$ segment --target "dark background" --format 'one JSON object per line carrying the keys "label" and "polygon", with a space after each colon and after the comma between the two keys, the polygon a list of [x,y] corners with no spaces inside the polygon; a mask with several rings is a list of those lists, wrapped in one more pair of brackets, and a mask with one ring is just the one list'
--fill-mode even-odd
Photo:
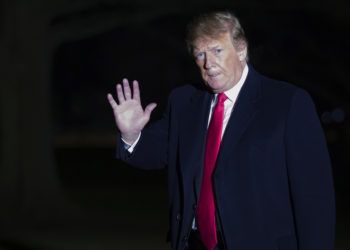
{"label": "dark background", "polygon": [[233,10],[239,17],[248,37],[250,63],[258,71],[268,76],[295,84],[307,90],[313,98],[325,133],[332,160],[337,202],[336,250],[349,249],[349,168],[350,138],[349,121],[350,95],[348,63],[349,4],[346,0],[324,1],[215,1],[198,1],[194,0],[166,2],[96,0],[84,1],[0,1],[0,42],[1,82],[0,161],[0,249],[168,249],[165,239],[167,228],[166,171],[143,171],[131,168],[114,159],[116,129],[111,109],[106,99],[107,92],[114,93],[115,84],[126,78],[139,80],[144,104],[155,101],[159,104],[151,118],[158,119],[164,110],[168,94],[175,86],[200,83],[199,74],[186,50],[184,39],[186,22],[194,15],[208,10],[223,9]]}

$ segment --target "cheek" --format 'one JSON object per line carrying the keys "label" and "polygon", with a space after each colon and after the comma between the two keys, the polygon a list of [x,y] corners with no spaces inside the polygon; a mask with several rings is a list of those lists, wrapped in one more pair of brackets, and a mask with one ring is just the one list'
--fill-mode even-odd
{"label": "cheek", "polygon": [[225,62],[224,63],[226,69],[232,69],[234,67],[235,63],[233,62],[236,61],[232,58],[227,58]]}
{"label": "cheek", "polygon": [[230,64],[230,59],[228,58],[218,58],[216,61],[216,65],[222,69],[227,69],[229,64]]}
{"label": "cheek", "polygon": [[206,76],[206,70],[202,67],[204,66],[199,66],[199,68],[200,72],[203,77]]}
{"label": "cheek", "polygon": [[204,71],[203,63],[197,62],[196,63],[196,64],[200,72],[203,73]]}

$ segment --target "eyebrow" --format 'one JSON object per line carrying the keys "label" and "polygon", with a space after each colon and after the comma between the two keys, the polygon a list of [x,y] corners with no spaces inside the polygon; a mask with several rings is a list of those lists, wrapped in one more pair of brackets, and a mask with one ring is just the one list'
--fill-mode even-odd
{"label": "eyebrow", "polygon": [[[218,44],[214,44],[216,45],[211,46],[210,45],[208,50],[202,50],[205,51],[211,51],[220,47],[224,47]],[[195,47],[194,46],[193,51],[194,55],[196,53],[202,52],[203,51],[199,49]]]}

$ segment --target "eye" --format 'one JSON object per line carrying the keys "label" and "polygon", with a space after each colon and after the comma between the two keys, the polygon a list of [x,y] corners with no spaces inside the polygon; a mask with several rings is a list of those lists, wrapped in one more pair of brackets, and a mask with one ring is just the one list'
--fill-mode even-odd
{"label": "eye", "polygon": [[214,52],[216,53],[214,54],[219,54],[224,50],[220,48],[216,48]]}
{"label": "eye", "polygon": [[204,52],[199,52],[195,54],[195,59],[198,60],[203,60],[205,56]]}

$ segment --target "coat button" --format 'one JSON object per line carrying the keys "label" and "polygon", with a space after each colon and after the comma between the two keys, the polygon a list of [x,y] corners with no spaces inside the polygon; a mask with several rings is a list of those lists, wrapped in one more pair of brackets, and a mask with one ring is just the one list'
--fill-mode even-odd
{"label": "coat button", "polygon": [[181,216],[179,212],[176,216],[176,220],[179,221],[181,220]]}
{"label": "coat button", "polygon": [[187,239],[184,241],[184,246],[186,250],[190,249],[189,248],[189,243]]}

